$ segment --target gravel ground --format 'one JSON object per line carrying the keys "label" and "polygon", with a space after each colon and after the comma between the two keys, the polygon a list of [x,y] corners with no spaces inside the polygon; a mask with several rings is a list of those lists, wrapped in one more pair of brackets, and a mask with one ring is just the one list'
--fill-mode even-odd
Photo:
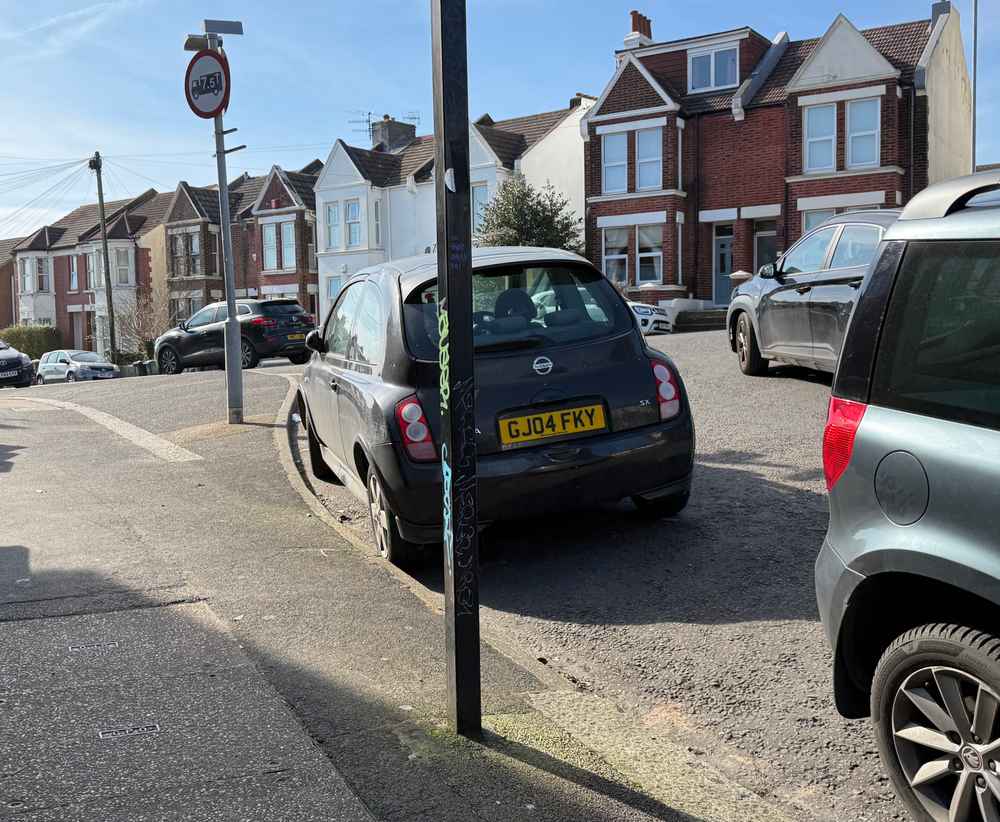
{"label": "gravel ground", "polygon": [[[696,478],[690,506],[677,519],[649,522],[627,504],[497,527],[483,535],[482,591],[483,618],[581,685],[616,701],[626,710],[650,717],[671,716],[676,737],[748,787],[792,807],[802,819],[887,821],[905,817],[880,766],[869,724],[842,720],[833,708],[830,653],[818,620],[811,570],[828,521],[819,447],[829,391],[829,378],[797,368],[773,368],[767,378],[745,378],[721,331],[651,338],[651,343],[675,358],[691,397],[698,437]],[[338,489],[325,485],[320,495],[349,524],[365,529],[365,512]],[[440,591],[441,579],[436,561],[415,574],[424,585]]]}

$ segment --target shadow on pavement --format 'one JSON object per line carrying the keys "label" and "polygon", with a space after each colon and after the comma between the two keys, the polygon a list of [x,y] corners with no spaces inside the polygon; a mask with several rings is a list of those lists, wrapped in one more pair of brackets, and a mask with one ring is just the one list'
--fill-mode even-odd
{"label": "shadow on pavement", "polygon": [[772,365],[765,374],[771,378],[777,378],[794,379],[821,384],[828,386],[832,386],[833,375],[829,373],[803,367],[790,365]]}
{"label": "shadow on pavement", "polygon": [[[189,621],[182,610],[135,590],[115,590],[108,579],[90,571],[50,570],[32,573],[29,547],[0,545],[0,630],[22,632],[22,664],[8,667],[0,686],[6,710],[0,713],[0,761],[28,763],[14,774],[0,774],[0,807],[41,813],[32,820],[106,820],[207,818],[252,821],[328,818],[303,811],[287,798],[310,787],[316,772],[277,767],[266,745],[272,727],[252,713],[263,697],[239,699],[240,682],[254,683],[241,661],[243,652],[293,711],[301,725],[377,819],[422,822],[537,820],[552,822],[587,819],[599,822],[646,818],[698,822],[697,818],[675,811],[620,780],[586,770],[543,750],[487,732],[481,744],[456,737],[446,731],[439,716],[428,716],[381,696],[361,675],[332,666],[320,673],[324,658],[295,661],[265,624],[240,623],[232,632],[213,629],[208,621]],[[60,627],[61,617],[152,619],[168,616],[185,622],[170,635],[137,629],[124,645],[102,650],[103,659],[76,665],[64,658],[67,635],[91,642],[79,621]],[[95,738],[103,722],[157,724],[159,732],[104,743]],[[225,687],[237,688],[221,711],[184,696]],[[217,647],[223,652],[184,665],[177,662],[188,650]],[[247,733],[232,752],[219,752],[228,738]],[[36,614],[23,610],[34,601],[45,609]],[[287,614],[285,629],[295,630],[296,615]],[[275,792],[287,806],[274,813]],[[58,746],[49,739],[53,727],[60,729]],[[32,643],[42,634],[61,641]],[[57,804],[58,814],[41,810]],[[420,675],[444,676],[433,669]]]}
{"label": "shadow on pavement", "polygon": [[[829,520],[825,496],[769,478],[758,469],[787,466],[761,461],[761,455],[732,450],[698,456],[691,502],[675,519],[646,519],[627,503],[496,525],[482,533],[481,602],[492,609],[550,620],[588,624],[624,624],[671,622],[714,624],[759,620],[817,620],[812,568]],[[419,581],[435,591],[442,592],[441,568],[435,557],[413,572]],[[822,477],[820,471],[792,475],[792,479],[808,481]]]}

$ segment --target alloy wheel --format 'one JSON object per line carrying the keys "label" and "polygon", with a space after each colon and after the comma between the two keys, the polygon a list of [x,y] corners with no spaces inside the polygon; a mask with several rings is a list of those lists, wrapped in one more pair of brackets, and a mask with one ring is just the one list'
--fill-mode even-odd
{"label": "alloy wheel", "polygon": [[248,343],[244,341],[241,347],[241,365],[244,370],[250,368],[252,361],[252,352]]}
{"label": "alloy wheel", "polygon": [[388,552],[390,535],[389,530],[389,514],[377,475],[372,470],[368,480],[368,493],[371,522],[374,536],[379,553],[383,557],[388,557]]}
{"label": "alloy wheel", "polygon": [[1000,741],[996,729],[1000,697],[983,681],[965,671],[941,666],[928,666],[911,673],[898,689],[893,699],[892,712],[893,740],[899,765],[916,798],[935,822],[1000,822]]}
{"label": "alloy wheel", "polygon": [[744,325],[741,321],[738,325],[737,334],[737,348],[738,358],[741,365],[745,366],[747,362],[748,352],[748,347]]}
{"label": "alloy wheel", "polygon": [[160,373],[170,375],[176,373],[178,361],[177,356],[172,349],[165,348],[160,355]]}

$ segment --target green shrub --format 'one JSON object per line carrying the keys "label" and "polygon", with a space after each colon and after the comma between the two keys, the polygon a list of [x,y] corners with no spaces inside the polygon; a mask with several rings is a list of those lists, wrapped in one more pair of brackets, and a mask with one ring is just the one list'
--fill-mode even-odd
{"label": "green shrub", "polygon": [[58,329],[52,326],[32,325],[15,325],[4,329],[0,329],[0,339],[33,359],[38,359],[46,352],[63,347],[61,335]]}

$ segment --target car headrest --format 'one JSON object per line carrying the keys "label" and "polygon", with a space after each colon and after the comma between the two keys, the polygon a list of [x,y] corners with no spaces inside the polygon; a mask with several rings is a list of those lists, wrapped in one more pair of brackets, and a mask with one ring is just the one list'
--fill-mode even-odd
{"label": "car headrest", "polygon": [[495,305],[495,316],[499,319],[509,317],[520,316],[531,322],[537,315],[537,307],[527,293],[522,288],[511,288],[500,294]]}

